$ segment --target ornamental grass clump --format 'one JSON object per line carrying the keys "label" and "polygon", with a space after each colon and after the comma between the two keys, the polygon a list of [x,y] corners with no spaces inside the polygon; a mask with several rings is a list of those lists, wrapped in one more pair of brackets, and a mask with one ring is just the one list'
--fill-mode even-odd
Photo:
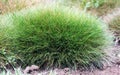
{"label": "ornamental grass clump", "polygon": [[71,67],[69,68],[78,67],[76,68],[83,67],[88,67],[91,65],[97,67],[101,66],[101,61],[104,54],[102,49],[105,45],[106,47],[106,42],[109,38],[106,34],[106,28],[103,23],[100,22],[100,21],[93,17],[87,14],[81,12],[74,9],[59,7],[47,7],[41,8],[33,8],[13,13],[15,14],[11,15],[12,19],[12,28],[10,28],[6,31],[7,37],[8,40],[9,38],[9,45],[6,46],[15,53],[16,53],[23,58],[23,59],[26,64],[24,65],[29,65],[34,64],[38,65],[43,68],[60,67],[58,68]]}

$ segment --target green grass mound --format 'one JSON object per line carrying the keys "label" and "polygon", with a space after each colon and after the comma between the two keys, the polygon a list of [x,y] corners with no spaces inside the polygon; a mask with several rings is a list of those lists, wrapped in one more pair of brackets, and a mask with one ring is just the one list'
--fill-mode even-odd
{"label": "green grass mound", "polygon": [[109,25],[110,30],[117,36],[120,37],[120,16],[117,17],[110,22]]}
{"label": "green grass mound", "polygon": [[35,64],[40,66],[41,67],[49,67],[47,68],[53,67],[57,67],[61,68],[66,67],[72,67],[70,68],[76,67],[78,68],[82,66],[83,68],[88,67],[91,65],[98,67],[101,66],[101,61],[104,54],[103,53],[102,48],[106,45],[106,41],[110,38],[106,37],[106,32],[104,29],[104,24],[95,18],[87,14],[79,13],[81,12],[73,9],[56,7],[49,8],[47,7],[44,8],[23,10],[24,11],[14,13],[9,15],[11,16],[9,20],[12,18],[12,19],[9,24],[5,22],[6,26],[3,29],[5,33],[4,37],[7,39],[7,43],[9,43],[5,46],[10,50],[22,57],[26,65]]}

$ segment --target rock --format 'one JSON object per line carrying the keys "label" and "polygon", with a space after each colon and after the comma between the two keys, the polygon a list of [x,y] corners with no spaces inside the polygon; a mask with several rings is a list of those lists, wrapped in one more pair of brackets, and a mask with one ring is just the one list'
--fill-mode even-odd
{"label": "rock", "polygon": [[38,75],[38,72],[37,71],[33,71],[32,73],[31,71],[31,75]]}
{"label": "rock", "polygon": [[29,74],[34,75],[38,75],[38,73],[39,67],[35,65],[31,65],[33,66],[27,66],[24,71],[24,74]]}
{"label": "rock", "polygon": [[115,60],[115,64],[118,65],[120,65],[120,58],[119,58]]}
{"label": "rock", "polygon": [[68,68],[64,68],[63,72],[64,71],[66,73],[70,72],[70,69]]}
{"label": "rock", "polygon": [[26,74],[31,73],[30,68],[30,66],[27,66],[23,72],[25,73],[23,74]]}
{"label": "rock", "polygon": [[113,41],[115,42],[115,46],[120,46],[120,38],[118,37]]}
{"label": "rock", "polygon": [[32,71],[38,71],[39,69],[39,67],[35,65],[33,65],[30,67]]}
{"label": "rock", "polygon": [[117,57],[120,58],[120,54],[117,54]]}

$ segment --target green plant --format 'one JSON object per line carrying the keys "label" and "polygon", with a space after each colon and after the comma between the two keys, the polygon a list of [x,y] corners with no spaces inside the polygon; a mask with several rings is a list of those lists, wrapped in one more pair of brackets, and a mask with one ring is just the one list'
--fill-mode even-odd
{"label": "green plant", "polygon": [[9,0],[0,0],[3,2],[7,2]]}
{"label": "green plant", "polygon": [[[11,29],[11,26],[9,26],[10,25],[11,19],[10,21],[11,17],[10,19],[9,15],[3,15],[5,16],[0,16],[1,20],[0,18],[0,69],[5,69],[5,70],[9,68],[13,68],[12,69],[17,66],[17,61],[20,61],[21,63],[22,59],[20,57],[12,52],[11,53],[11,49],[10,51],[8,45],[11,44],[7,42],[9,41],[10,43],[10,40],[6,37],[8,37],[7,34],[4,34],[8,31],[7,30]],[[9,23],[9,25],[8,24],[6,23]]]}
{"label": "green plant", "polygon": [[66,1],[65,3],[65,6],[67,1],[67,3],[69,6],[76,6],[83,9],[88,11],[92,13],[90,14],[96,15],[94,16],[98,15],[96,16],[102,16],[106,14],[115,8],[119,8],[120,4],[120,0],[68,0],[70,1],[66,0],[64,1]]}
{"label": "green plant", "polygon": [[101,64],[102,57],[104,56],[102,49],[106,44],[108,39],[109,39],[108,35],[106,36],[107,32],[102,29],[106,29],[106,28],[103,23],[100,22],[100,21],[93,17],[87,14],[81,13],[79,11],[72,9],[71,10],[67,8],[63,7],[44,7],[42,8],[35,8],[24,10],[20,12],[17,12],[12,15],[11,14],[12,20],[12,26],[10,26],[14,28],[8,28],[7,32],[5,33],[7,36],[6,38],[10,40],[8,47],[11,50],[15,53],[20,55],[26,64],[24,65],[36,64],[40,66],[41,67],[71,67],[71,68],[76,66],[77,68],[82,66],[83,68],[88,67],[92,64],[97,67]]}
{"label": "green plant", "polygon": [[105,0],[82,0],[81,2],[81,6],[84,7],[82,8],[87,7],[85,6],[89,4],[89,7],[88,8],[92,7],[90,8],[96,8],[100,6],[105,3]]}
{"label": "green plant", "polygon": [[81,5],[83,8],[86,7],[87,4],[89,4],[89,7],[87,8],[97,8],[103,6],[105,4],[107,4],[111,6],[115,6],[114,7],[119,5],[120,1],[118,0],[80,0],[81,4]]}
{"label": "green plant", "polygon": [[[13,53],[7,50],[3,49],[1,49],[0,52],[0,69],[5,69],[6,70],[8,68],[14,68],[16,64],[16,60],[21,59]],[[8,66],[10,67],[5,67]]]}
{"label": "green plant", "polygon": [[[23,75],[22,69],[21,71],[21,68],[17,68],[17,70],[15,67],[14,71],[14,75]],[[8,70],[7,71],[7,72],[4,71],[0,72],[0,75],[13,75],[13,72],[12,72]],[[24,75],[28,75],[26,74],[24,74]]]}
{"label": "green plant", "polygon": [[105,4],[103,4],[99,7],[96,9],[89,9],[92,11],[97,12],[97,15],[100,16],[106,15],[107,13],[112,12],[110,11],[116,9],[114,8],[119,8],[120,4],[120,0],[105,0],[107,1],[103,3]]}

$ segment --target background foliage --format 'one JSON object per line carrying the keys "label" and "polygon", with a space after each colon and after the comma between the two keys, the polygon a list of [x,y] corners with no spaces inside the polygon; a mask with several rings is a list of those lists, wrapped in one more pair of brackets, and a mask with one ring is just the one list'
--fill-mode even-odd
{"label": "background foliage", "polygon": [[114,19],[109,23],[109,29],[115,34],[113,35],[117,35],[117,37],[120,37],[120,16],[119,16]]}

